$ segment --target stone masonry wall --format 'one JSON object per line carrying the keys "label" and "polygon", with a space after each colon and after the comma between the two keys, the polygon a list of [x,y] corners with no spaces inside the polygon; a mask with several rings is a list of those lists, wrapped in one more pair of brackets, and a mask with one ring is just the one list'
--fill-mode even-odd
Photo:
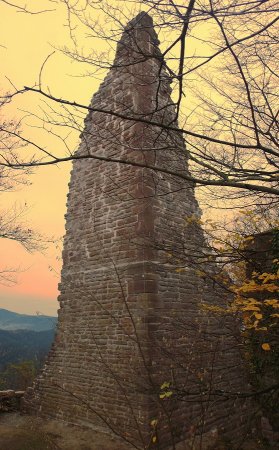
{"label": "stone masonry wall", "polygon": [[[43,372],[25,398],[26,408],[36,414],[115,433],[140,448],[173,448],[175,442],[200,438],[204,433],[212,432],[231,437],[237,426],[239,437],[244,431],[247,413],[245,401],[221,397],[222,390],[237,392],[243,388],[243,372],[232,324],[227,318],[218,318],[201,309],[202,301],[218,304],[227,302],[225,293],[213,286],[211,278],[197,275],[206,245],[198,222],[187,223],[187,218],[200,215],[192,183],[143,167],[93,159],[74,160],[69,189],[59,302],[60,306],[57,335]],[[114,64],[92,100],[82,136],[77,154],[122,159],[188,173],[187,153],[181,133],[167,130],[167,125],[177,126],[169,81],[151,19],[147,14],[141,12],[127,27],[118,45]],[[161,125],[149,125],[148,120]],[[124,120],[123,115],[129,116],[131,120]]]}

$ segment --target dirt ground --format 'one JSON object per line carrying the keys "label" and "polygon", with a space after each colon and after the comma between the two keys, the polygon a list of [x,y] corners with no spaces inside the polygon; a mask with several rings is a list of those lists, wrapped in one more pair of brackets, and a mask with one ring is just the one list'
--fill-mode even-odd
{"label": "dirt ground", "polygon": [[22,416],[17,413],[0,414],[0,449],[3,450],[93,450],[131,450],[131,446],[127,446],[113,438],[107,437],[100,433],[90,430],[84,430],[77,427],[70,426],[53,420],[44,420],[26,416]]}
{"label": "dirt ground", "polygon": [[[130,445],[126,445],[121,441],[116,438],[110,437],[92,430],[85,430],[81,428],[67,425],[63,423],[53,420],[45,420],[27,416],[23,416],[18,413],[6,413],[0,415],[0,450],[131,450],[134,448]],[[246,442],[243,446],[241,450],[264,450],[271,447],[264,446],[261,442],[255,440],[252,442]],[[231,450],[231,447],[223,443],[217,443],[209,446],[207,450]],[[177,446],[177,450],[189,450],[188,446],[183,443]]]}

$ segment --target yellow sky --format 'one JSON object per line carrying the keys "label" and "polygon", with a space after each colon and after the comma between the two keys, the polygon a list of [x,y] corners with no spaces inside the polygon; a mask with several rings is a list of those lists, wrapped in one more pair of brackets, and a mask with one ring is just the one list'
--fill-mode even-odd
{"label": "yellow sky", "polygon": [[[68,41],[67,31],[64,25],[65,21],[65,11],[61,9],[52,12],[34,16],[20,13],[0,3],[1,25],[0,30],[1,92],[13,89],[7,79],[8,77],[16,87],[20,88],[24,85],[32,86],[38,79],[39,70],[43,61],[53,50],[52,45],[61,45]],[[57,308],[56,302],[58,277],[49,270],[49,266],[53,266],[56,270],[60,270],[60,263],[56,259],[60,252],[52,245],[48,251],[41,253],[28,254],[18,243],[1,239],[0,267],[19,267],[18,283],[11,287],[0,286],[0,307],[22,312],[31,313],[38,311],[54,314]],[[58,167],[47,167],[35,170],[31,178],[32,185],[28,187],[23,187],[20,191],[1,195],[1,208],[8,208],[15,203],[19,206],[28,203],[28,210],[25,216],[25,221],[47,238],[63,236],[64,232],[64,219],[66,198],[71,164],[67,163]],[[87,105],[93,92],[97,89],[98,83],[94,80],[70,77],[69,73],[78,73],[79,69],[75,71],[73,65],[57,51],[46,65],[43,76],[45,85],[51,87],[55,93],[66,98],[74,99],[78,98]],[[29,110],[33,108],[37,99],[30,95],[17,99],[8,109],[9,117],[18,117],[21,113],[19,109]],[[25,135],[35,140],[40,138],[40,145],[47,136],[41,134],[39,130],[24,129]]]}

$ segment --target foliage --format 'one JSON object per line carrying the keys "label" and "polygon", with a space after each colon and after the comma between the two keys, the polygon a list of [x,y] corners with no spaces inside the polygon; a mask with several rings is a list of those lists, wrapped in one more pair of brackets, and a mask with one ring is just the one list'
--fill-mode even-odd
{"label": "foliage", "polygon": [[[44,331],[36,332],[32,330],[13,330],[15,331],[0,330],[0,352],[1,356],[0,365],[0,372],[4,373],[8,365],[19,364],[23,361],[35,361],[36,367],[42,367],[46,357],[54,338],[54,329]],[[8,377],[6,382],[9,382]]]}
{"label": "foliage", "polygon": [[[269,249],[262,249],[261,261],[257,260],[258,253],[251,250],[255,245],[255,241],[260,238],[262,234],[249,236],[236,232],[235,236],[222,240],[221,253],[221,259],[226,258],[232,274],[230,288],[234,295],[232,302],[226,307],[204,304],[204,308],[217,314],[232,314],[238,316],[242,322],[242,352],[249,368],[250,381],[256,392],[268,392],[256,398],[276,430],[279,425],[279,417],[277,408],[278,402],[279,356],[279,300],[278,296],[279,288],[279,250],[278,241],[279,231],[277,227],[269,233],[273,238]],[[256,265],[266,266],[267,270],[260,272],[251,269]],[[252,217],[252,213],[248,212],[245,216]]]}
{"label": "foliage", "polygon": [[8,364],[6,368],[0,375],[0,383],[1,389],[10,389],[25,390],[29,386],[31,386],[35,377],[38,372],[38,366],[34,360],[24,360],[20,362]]}
{"label": "foliage", "polygon": [[[276,327],[278,323],[279,313],[278,315],[279,303],[278,298],[270,298],[269,293],[276,295],[279,291],[278,283],[279,277],[279,269],[276,274],[265,272],[261,274],[254,272],[251,280],[247,280],[239,287],[235,288],[236,298],[233,304],[233,308],[243,313],[245,328],[250,329],[254,329],[257,331],[266,331],[270,328]],[[262,298],[267,296],[269,298]]]}
{"label": "foliage", "polygon": [[170,388],[171,383],[169,382],[164,382],[160,387],[160,391],[159,398],[162,399],[166,399],[170,398],[173,394],[173,392]]}

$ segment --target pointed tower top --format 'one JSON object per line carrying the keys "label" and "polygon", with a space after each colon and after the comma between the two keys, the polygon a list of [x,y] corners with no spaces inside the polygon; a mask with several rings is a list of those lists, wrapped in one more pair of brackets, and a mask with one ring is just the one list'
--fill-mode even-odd
{"label": "pointed tower top", "polygon": [[131,20],[125,28],[132,27],[137,27],[135,26],[142,27],[153,27],[153,20],[151,16],[147,13],[143,11],[140,12],[140,13]]}
{"label": "pointed tower top", "polygon": [[124,29],[123,33],[117,47],[116,56],[115,61],[122,57],[133,56],[133,58],[154,56],[158,55],[159,49],[158,47],[160,42],[154,28],[153,20],[149,14],[142,11],[128,23]]}
{"label": "pointed tower top", "polygon": [[142,11],[130,21],[124,29],[124,34],[126,33],[130,34],[134,31],[138,30],[139,29],[144,30],[151,36],[153,44],[155,45],[159,45],[159,41],[156,33],[154,29],[154,26],[152,17],[146,12]]}

